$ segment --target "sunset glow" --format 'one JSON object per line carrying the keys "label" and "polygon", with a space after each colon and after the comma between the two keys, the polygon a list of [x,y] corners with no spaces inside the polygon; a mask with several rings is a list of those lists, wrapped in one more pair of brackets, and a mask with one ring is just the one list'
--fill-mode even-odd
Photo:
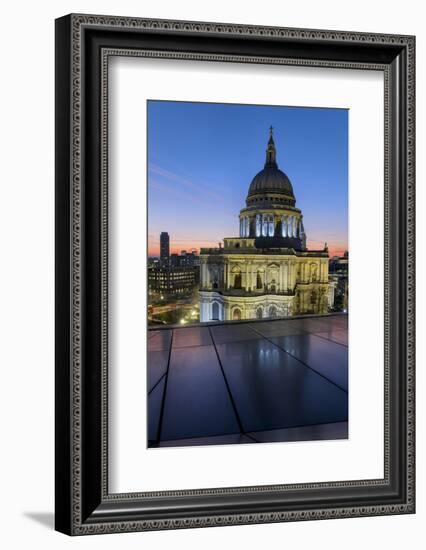
{"label": "sunset glow", "polygon": [[296,206],[303,211],[308,249],[322,250],[327,242],[330,256],[341,256],[348,248],[348,111],[340,109],[300,108],[148,101],[148,256],[159,256],[159,237],[161,230],[170,233],[170,253],[197,251],[202,247],[217,247],[224,237],[238,236],[238,213],[244,205],[251,180],[263,166],[268,127],[274,125],[278,166],[289,176],[296,198]]}

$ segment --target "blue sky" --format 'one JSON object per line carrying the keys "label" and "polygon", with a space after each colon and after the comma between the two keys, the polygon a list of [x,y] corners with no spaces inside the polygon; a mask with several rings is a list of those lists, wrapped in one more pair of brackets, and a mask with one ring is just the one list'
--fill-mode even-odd
{"label": "blue sky", "polygon": [[162,101],[148,101],[148,246],[150,255],[159,255],[159,235],[161,231],[169,232],[172,251],[188,250],[202,246],[215,246],[225,237],[237,236],[239,230],[238,213],[245,205],[245,200],[251,180],[263,167],[269,127],[273,126],[279,168],[287,174],[292,183],[296,199],[296,206],[302,210],[309,248],[319,248],[327,241],[331,255],[347,250],[348,212],[348,110],[338,109],[220,104]]}

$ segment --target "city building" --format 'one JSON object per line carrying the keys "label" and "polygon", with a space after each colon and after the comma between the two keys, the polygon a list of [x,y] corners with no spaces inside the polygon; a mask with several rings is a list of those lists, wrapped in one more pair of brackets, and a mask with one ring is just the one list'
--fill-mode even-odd
{"label": "city building", "polygon": [[170,265],[174,267],[199,267],[200,263],[199,257],[195,251],[189,252],[182,250],[180,255],[175,253],[171,254],[170,259]]}
{"label": "city building", "polygon": [[166,232],[161,232],[160,237],[160,259],[161,265],[167,265],[169,264],[170,252],[170,241],[169,234]]}
{"label": "city building", "polygon": [[330,285],[334,284],[334,296],[333,311],[347,311],[348,309],[349,274],[349,255],[347,250],[342,257],[336,256],[330,259],[329,266],[329,273]]}
{"label": "city building", "polygon": [[185,295],[193,291],[197,281],[197,270],[193,267],[174,267],[168,266],[154,267],[148,267],[148,288],[151,295],[156,294],[165,298],[172,296],[177,297]]}
{"label": "city building", "polygon": [[323,314],[328,312],[330,305],[328,249],[326,243],[322,250],[307,250],[302,211],[297,208],[292,185],[287,175],[278,168],[273,134],[271,126],[264,167],[253,179],[249,187],[246,204],[239,214],[239,237],[224,238],[224,245],[217,248],[202,248],[200,254],[200,321],[274,318],[308,313]]}
{"label": "city building", "polygon": [[148,262],[148,267],[156,267],[160,266],[160,259],[157,257],[151,257],[151,255],[148,259],[147,264]]}
{"label": "city building", "polygon": [[192,293],[199,282],[199,257],[195,251],[190,252],[182,251],[180,255],[174,253],[170,255],[170,238],[168,232],[161,232],[160,237],[160,258],[156,257],[148,257],[148,290],[151,298],[165,300],[169,298],[174,298]]}

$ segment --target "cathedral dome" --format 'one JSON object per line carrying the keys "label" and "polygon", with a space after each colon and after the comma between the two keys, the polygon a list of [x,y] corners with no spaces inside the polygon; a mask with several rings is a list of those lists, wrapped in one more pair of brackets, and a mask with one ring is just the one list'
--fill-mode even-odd
{"label": "cathedral dome", "polygon": [[272,133],[272,126],[270,129],[270,135],[266,152],[266,159],[264,168],[253,178],[249,188],[248,197],[256,194],[269,193],[273,193],[284,194],[293,198],[294,196],[292,185],[287,175],[279,169],[276,160],[276,151]]}
{"label": "cathedral dome", "polygon": [[280,170],[277,166],[265,166],[265,168],[258,173],[253,179],[250,185],[248,196],[259,193],[283,193],[287,195],[294,196],[292,186],[290,181],[286,174]]}

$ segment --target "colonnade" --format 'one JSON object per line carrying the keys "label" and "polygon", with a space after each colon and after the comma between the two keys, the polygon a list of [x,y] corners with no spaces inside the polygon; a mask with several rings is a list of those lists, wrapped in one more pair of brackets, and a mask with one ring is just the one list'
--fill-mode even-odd
{"label": "colonnade", "polygon": [[[200,266],[201,272],[201,288],[224,289],[235,288],[235,279],[238,275],[240,283],[238,287],[246,291],[254,291],[263,289],[273,282],[278,292],[287,291],[287,289],[293,289],[296,283],[328,282],[328,266],[326,261],[309,262],[289,259],[274,261],[267,263],[249,259],[243,262],[231,261],[226,260],[222,263],[212,265],[202,261]],[[261,282],[259,287],[259,277]]]}
{"label": "colonnade", "polygon": [[[256,214],[254,231],[256,237],[271,237],[275,235],[275,229],[278,223],[281,223],[281,236],[284,237],[300,238],[302,231],[302,223],[300,217],[293,215],[285,215],[277,217],[272,214]],[[240,237],[249,237],[252,232],[250,229],[250,225],[251,221],[249,216],[240,216]]]}

